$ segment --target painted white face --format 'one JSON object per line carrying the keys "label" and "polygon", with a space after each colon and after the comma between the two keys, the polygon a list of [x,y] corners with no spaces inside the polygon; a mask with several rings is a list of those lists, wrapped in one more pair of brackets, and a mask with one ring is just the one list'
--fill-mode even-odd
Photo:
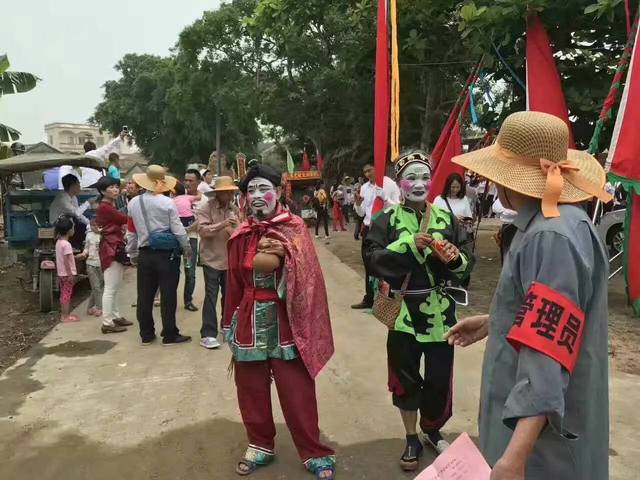
{"label": "painted white face", "polygon": [[399,186],[404,199],[411,202],[425,202],[431,185],[431,173],[429,167],[422,163],[416,162],[408,165],[401,174],[399,181]]}
{"label": "painted white face", "polygon": [[277,204],[278,197],[276,188],[272,182],[264,178],[256,177],[249,182],[247,188],[247,203],[253,215],[259,218],[267,218],[275,211]]}

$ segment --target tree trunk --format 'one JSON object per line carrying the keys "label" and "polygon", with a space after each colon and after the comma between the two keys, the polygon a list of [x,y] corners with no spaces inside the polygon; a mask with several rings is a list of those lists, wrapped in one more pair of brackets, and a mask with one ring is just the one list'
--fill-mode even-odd
{"label": "tree trunk", "polygon": [[430,118],[432,114],[432,110],[434,102],[435,90],[433,69],[426,76],[426,83],[425,106],[423,117],[421,139],[420,145],[423,150],[428,150],[431,144],[432,130]]}

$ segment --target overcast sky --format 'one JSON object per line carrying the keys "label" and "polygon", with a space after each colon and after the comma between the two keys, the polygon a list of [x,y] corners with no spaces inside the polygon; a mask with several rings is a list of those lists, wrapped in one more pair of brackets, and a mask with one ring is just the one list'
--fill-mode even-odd
{"label": "overcast sky", "polygon": [[0,36],[0,54],[8,53],[12,71],[28,71],[43,79],[35,89],[27,93],[0,97],[0,122],[18,129],[22,133],[21,142],[30,143],[45,140],[44,125],[53,122],[85,122],[93,113],[95,107],[102,99],[104,81],[117,78],[113,66],[127,53],[146,53],[164,55],[175,45],[179,32],[200,17],[203,11],[218,8],[221,0],[182,0],[178,1],[136,0],[113,2],[58,0],[21,0],[2,7],[2,24]]}

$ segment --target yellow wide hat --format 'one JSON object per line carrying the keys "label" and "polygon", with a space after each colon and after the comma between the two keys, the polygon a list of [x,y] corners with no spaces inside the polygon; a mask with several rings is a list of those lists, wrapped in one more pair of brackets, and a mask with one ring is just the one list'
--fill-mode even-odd
{"label": "yellow wide hat", "polygon": [[166,169],[159,165],[149,165],[147,168],[146,173],[134,174],[133,177],[134,182],[144,189],[156,193],[164,193],[169,191],[173,191],[177,183],[177,179],[171,176],[166,175]]}
{"label": "yellow wide hat", "polygon": [[546,113],[529,111],[512,114],[505,119],[495,143],[488,147],[470,152],[453,158],[453,162],[492,181],[497,184],[530,197],[542,199],[542,211],[545,217],[559,217],[558,203],[577,203],[596,197],[606,203],[613,197],[602,189],[606,181],[606,175],[604,169],[594,157],[587,152],[569,149],[569,133],[567,124],[559,118]]}

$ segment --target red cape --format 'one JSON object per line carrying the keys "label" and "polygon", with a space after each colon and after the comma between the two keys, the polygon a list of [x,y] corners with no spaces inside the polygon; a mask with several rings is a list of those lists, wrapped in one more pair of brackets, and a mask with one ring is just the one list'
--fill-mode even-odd
{"label": "red cape", "polygon": [[283,243],[287,253],[283,269],[286,283],[286,311],[296,346],[301,358],[311,377],[315,378],[333,355],[334,347],[325,283],[311,237],[303,220],[287,211],[283,211],[267,221],[257,222],[250,218],[238,227],[227,244],[229,264],[225,297],[225,308],[223,327],[229,328],[232,317],[240,305],[246,288],[252,288],[252,269],[245,266],[251,265],[258,239],[264,236],[279,240]]}

